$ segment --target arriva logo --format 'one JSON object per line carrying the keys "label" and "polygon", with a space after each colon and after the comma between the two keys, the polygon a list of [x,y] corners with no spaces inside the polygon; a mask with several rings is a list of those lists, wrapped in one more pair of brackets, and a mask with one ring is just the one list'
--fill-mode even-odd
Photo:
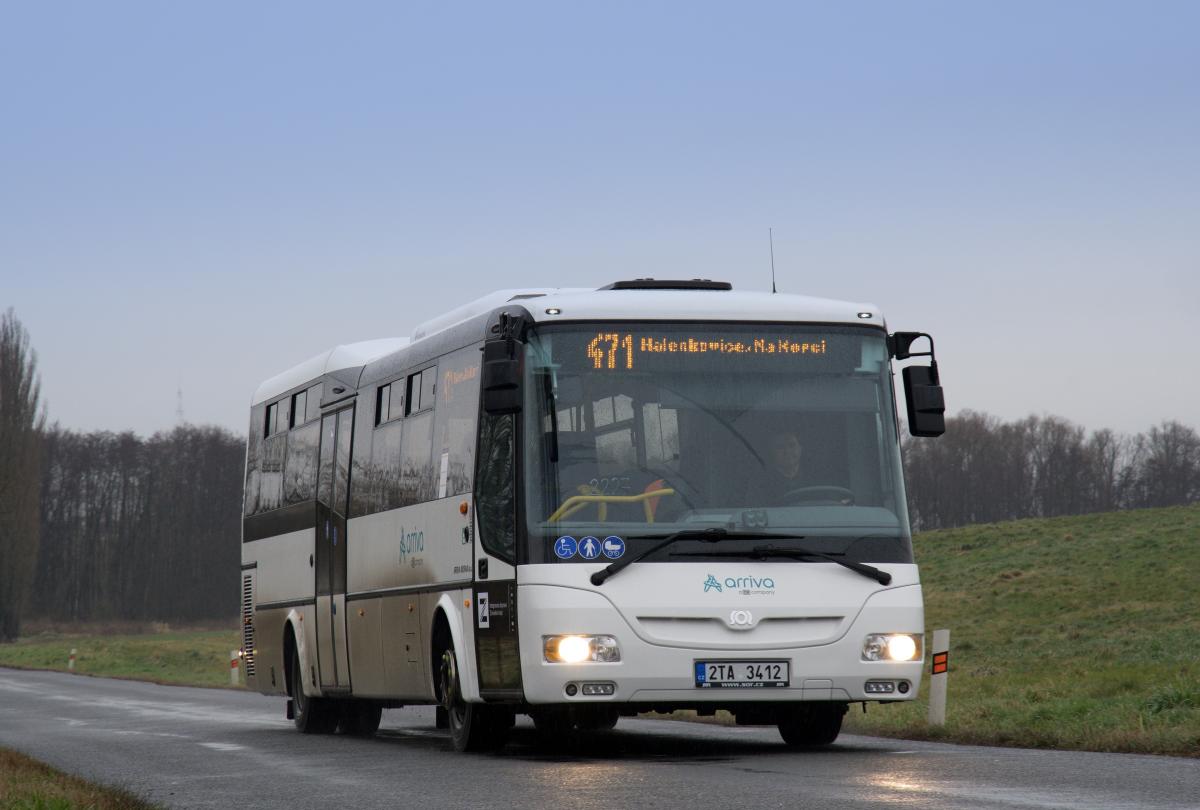
{"label": "arriva logo", "polygon": [[764,577],[760,578],[751,576],[727,577],[722,580],[717,579],[714,575],[708,574],[703,586],[706,593],[712,590],[722,593],[725,589],[736,590],[745,595],[753,593],[762,594],[773,592],[777,586],[772,577]]}
{"label": "arriva logo", "polygon": [[407,532],[403,526],[400,529],[400,536],[399,553],[400,563],[404,564],[405,558],[424,551],[424,537],[423,530],[417,529]]}

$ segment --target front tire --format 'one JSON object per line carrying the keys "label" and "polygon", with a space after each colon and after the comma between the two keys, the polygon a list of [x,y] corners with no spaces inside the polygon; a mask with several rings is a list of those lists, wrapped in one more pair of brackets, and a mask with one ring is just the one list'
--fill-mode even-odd
{"label": "front tire", "polygon": [[293,709],[293,718],[295,726],[300,732],[308,734],[329,734],[335,731],[339,722],[340,710],[337,702],[326,698],[312,697],[304,695],[303,672],[297,650],[292,649],[291,678]]}
{"label": "front tire", "polygon": [[442,700],[453,746],[458,752],[497,750],[505,744],[514,719],[512,712],[498,707],[466,702],[462,697],[461,684],[456,657],[452,648],[447,648],[442,655],[440,677]]}
{"label": "front tire", "polygon": [[792,747],[818,747],[832,744],[839,736],[844,716],[849,706],[843,703],[814,703],[800,705],[792,708],[778,724],[779,731],[785,743]]}

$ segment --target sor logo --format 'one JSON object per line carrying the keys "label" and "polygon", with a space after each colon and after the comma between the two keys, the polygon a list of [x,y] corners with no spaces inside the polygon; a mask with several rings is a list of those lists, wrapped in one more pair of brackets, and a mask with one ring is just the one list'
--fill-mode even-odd
{"label": "sor logo", "polygon": [[754,621],[752,614],[749,610],[733,610],[729,616],[729,625],[734,628],[747,628],[753,625]]}

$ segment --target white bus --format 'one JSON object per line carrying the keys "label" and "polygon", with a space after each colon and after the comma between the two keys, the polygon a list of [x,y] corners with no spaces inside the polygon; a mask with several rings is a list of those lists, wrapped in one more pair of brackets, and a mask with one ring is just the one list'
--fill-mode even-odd
{"label": "white bus", "polygon": [[931,362],[903,369],[910,432],[938,436],[943,430],[942,394],[932,351],[912,352],[922,333],[889,333],[875,306],[787,295],[733,292],[726,282],[638,279],[593,289],[510,290],[493,294],[420,326],[410,339],[339,346],[263,383],[253,397],[246,467],[241,581],[244,668],[250,689],[288,697],[287,712],[302,732],[372,734],[384,708],[432,704],[459,751],[502,746],[517,714],[529,714],[541,732],[559,736],[612,727],[622,715],[692,709],[704,715],[727,709],[740,724],[776,724],[787,745],[808,746],[832,743],[851,702],[913,700],[924,667],[923,603],[905,503],[891,361],[924,355]]}

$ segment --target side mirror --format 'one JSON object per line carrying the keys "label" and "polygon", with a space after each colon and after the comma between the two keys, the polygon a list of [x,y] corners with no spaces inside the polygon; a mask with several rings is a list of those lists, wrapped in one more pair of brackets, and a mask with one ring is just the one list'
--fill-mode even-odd
{"label": "side mirror", "polygon": [[939,383],[936,364],[929,366],[911,366],[904,368],[902,373],[907,409],[909,431],[911,435],[919,437],[936,437],[945,433],[944,415],[945,407],[942,387]]}
{"label": "side mirror", "polygon": [[521,393],[522,359],[521,344],[511,338],[485,341],[483,352],[481,385],[484,411],[489,414],[496,415],[515,413],[521,411],[522,401]]}
{"label": "side mirror", "polygon": [[[926,356],[930,357],[930,366],[910,366],[903,369],[903,381],[907,408],[909,431],[911,435],[921,437],[936,437],[945,433],[944,414],[945,409],[943,393],[938,373],[932,336],[918,332],[896,332],[888,337],[888,346],[893,357],[897,360]],[[929,352],[912,352],[912,344],[920,338],[927,338],[929,342]]]}

